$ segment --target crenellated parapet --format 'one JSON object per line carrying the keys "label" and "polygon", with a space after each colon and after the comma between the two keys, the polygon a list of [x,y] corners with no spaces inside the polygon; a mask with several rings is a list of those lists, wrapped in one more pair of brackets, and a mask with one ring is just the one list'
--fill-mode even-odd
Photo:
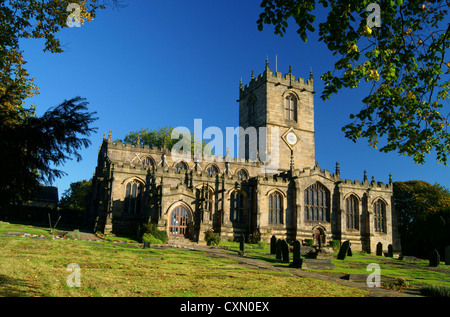
{"label": "crenellated parapet", "polygon": [[282,72],[274,71],[270,70],[268,60],[266,60],[266,64],[265,71],[261,74],[255,77],[253,70],[250,82],[244,85],[241,79],[240,86],[240,98],[255,90],[259,86],[268,82],[272,83],[278,86],[279,85],[285,86],[289,88],[299,89],[301,91],[305,91],[314,92],[313,87],[313,79],[312,70],[310,73],[310,77],[306,80],[301,77],[297,77],[292,74],[292,67],[290,66],[288,73],[284,74]]}

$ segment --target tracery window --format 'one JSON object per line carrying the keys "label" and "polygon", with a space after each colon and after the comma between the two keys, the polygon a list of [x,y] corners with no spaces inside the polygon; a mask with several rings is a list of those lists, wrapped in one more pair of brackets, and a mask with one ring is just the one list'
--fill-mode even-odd
{"label": "tracery window", "polygon": [[248,177],[248,173],[243,169],[240,169],[236,174],[238,178],[238,180],[247,180],[249,176]]}
{"label": "tracery window", "polygon": [[374,203],[374,226],[375,232],[385,232],[385,226],[386,208],[386,204],[380,199]]}
{"label": "tracery window", "polygon": [[283,200],[282,195],[278,192],[276,192],[269,195],[269,223],[274,224],[283,224]]}
{"label": "tracery window", "polygon": [[250,126],[254,125],[255,123],[255,113],[256,101],[256,97],[253,95],[249,98],[248,103],[248,121]]}
{"label": "tracery window", "polygon": [[324,221],[330,222],[330,201],[329,203],[330,195],[329,190],[325,186],[318,182],[305,189],[304,194],[304,202],[305,206],[304,208],[305,216],[305,220]]}
{"label": "tracery window", "polygon": [[208,188],[206,188],[206,190],[204,194],[205,195],[204,200],[205,198],[204,210],[209,216],[209,220],[212,220],[213,208],[213,199],[214,195],[212,190]]}
{"label": "tracery window", "polygon": [[211,166],[207,167],[207,174],[208,176],[212,176],[213,174],[217,174],[219,173],[219,169],[214,165],[209,165]]}
{"label": "tracery window", "polygon": [[175,167],[176,171],[176,172],[180,173],[180,172],[188,170],[188,167],[186,163],[182,161],[178,163],[177,163]]}
{"label": "tracery window", "polygon": [[290,120],[297,121],[297,100],[295,96],[291,94],[288,94],[285,98],[284,102],[285,104],[285,118]]}
{"label": "tracery window", "polygon": [[140,213],[142,204],[143,192],[143,185],[140,183],[134,181],[127,184],[126,187],[125,199],[124,212],[127,213],[135,214],[136,213]]}
{"label": "tracery window", "polygon": [[230,221],[235,222],[243,222],[244,215],[245,199],[244,195],[241,191],[236,190],[232,192],[230,199]]}
{"label": "tracery window", "polygon": [[359,229],[359,211],[358,213],[359,205],[358,200],[356,196],[352,195],[351,195],[345,200],[346,216],[346,220],[347,228],[350,229]]}
{"label": "tracery window", "polygon": [[154,160],[150,157],[145,157],[142,161],[142,168],[151,168],[155,165]]}

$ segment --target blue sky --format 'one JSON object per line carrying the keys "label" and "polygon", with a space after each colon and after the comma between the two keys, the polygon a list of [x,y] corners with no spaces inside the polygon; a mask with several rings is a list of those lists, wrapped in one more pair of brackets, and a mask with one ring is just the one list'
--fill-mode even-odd
{"label": "blue sky", "polygon": [[249,83],[253,69],[257,75],[264,71],[265,61],[268,57],[271,70],[275,70],[275,60],[277,55],[277,69],[285,75],[292,64],[293,75],[307,79],[311,68],[314,74],[315,96],[316,159],[322,168],[334,172],[336,161],[340,162],[341,178],[362,180],[365,168],[369,177],[387,183],[391,172],[394,181],[423,180],[450,188],[449,168],[437,163],[434,154],[427,156],[427,164],[415,165],[411,158],[392,153],[382,153],[368,146],[365,140],[355,143],[345,138],[340,128],[350,122],[349,115],[362,107],[361,101],[367,92],[365,88],[342,91],[324,103],[320,98],[323,86],[319,75],[333,68],[335,59],[318,38],[310,35],[307,43],[302,42],[296,32],[295,24],[291,23],[284,38],[274,35],[272,27],[266,26],[262,32],[258,31],[256,22],[261,11],[260,1],[242,0],[202,0],[182,1],[122,0],[126,7],[119,9],[107,9],[99,12],[95,20],[77,28],[65,28],[58,35],[65,51],[61,54],[43,53],[43,40],[26,40],[22,42],[27,68],[40,89],[40,94],[28,101],[36,104],[38,115],[66,100],[79,95],[87,99],[90,111],[96,111],[99,118],[94,124],[99,132],[89,137],[93,144],[82,152],[82,162],[68,161],[62,168],[68,175],[55,181],[53,185],[58,186],[60,196],[73,182],[92,177],[97,161],[98,150],[104,134],[112,129],[112,139],[122,139],[129,132],[145,128],[154,129],[167,126],[185,126],[193,132],[194,118],[202,119],[203,127],[216,126],[222,129],[238,126],[238,114],[239,80]]}

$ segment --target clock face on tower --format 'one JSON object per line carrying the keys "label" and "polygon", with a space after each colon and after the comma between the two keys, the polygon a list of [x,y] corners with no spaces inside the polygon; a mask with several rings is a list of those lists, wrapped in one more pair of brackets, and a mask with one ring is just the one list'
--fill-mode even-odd
{"label": "clock face on tower", "polygon": [[282,136],[282,138],[291,150],[296,146],[299,141],[299,139],[293,128],[291,128],[285,132]]}
{"label": "clock face on tower", "polygon": [[295,145],[297,141],[297,137],[293,132],[289,132],[286,136],[286,139],[289,144],[294,145]]}

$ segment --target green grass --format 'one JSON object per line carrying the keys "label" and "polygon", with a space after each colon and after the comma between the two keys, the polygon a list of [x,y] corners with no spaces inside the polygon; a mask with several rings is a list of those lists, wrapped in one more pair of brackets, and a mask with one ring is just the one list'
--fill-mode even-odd
{"label": "green grass", "polygon": [[17,224],[5,222],[0,222],[0,235],[2,235],[7,232],[20,232],[32,234],[47,235],[51,234],[51,230],[49,229],[27,225],[21,224]]}
{"label": "green grass", "polygon": [[[46,234],[50,231],[29,226],[0,222],[0,296],[117,296],[121,297],[142,296],[224,297],[255,297],[322,296],[334,297],[338,296],[355,297],[368,295],[365,291],[336,284],[308,278],[300,278],[292,274],[275,271],[248,269],[238,265],[237,261],[223,258],[213,258],[203,252],[180,248],[160,248],[142,249],[136,244],[114,243],[110,242],[38,239],[10,236],[3,234],[9,231]],[[320,271],[329,274],[368,274],[366,268],[368,263],[379,263],[382,276],[397,278],[404,278],[407,282],[434,285],[448,286],[450,269],[444,265],[434,268],[428,268],[428,262],[410,263],[403,261],[355,252],[353,257],[347,257],[345,261],[333,260],[337,268],[332,271]],[[261,260],[275,262],[274,256],[269,254],[269,246],[259,250],[255,245],[246,244],[245,256]],[[66,280],[70,273],[66,270],[68,263],[76,263],[80,265],[81,287],[67,287]],[[236,252],[240,249],[237,243],[224,242],[220,247],[230,248],[227,252]],[[288,266],[280,261],[277,265]]]}
{"label": "green grass", "polygon": [[[394,258],[389,258],[377,256],[373,254],[368,254],[363,252],[353,251],[353,257],[348,257],[344,260],[336,260],[337,252],[332,259],[332,263],[336,266],[334,270],[310,270],[313,271],[337,275],[358,274],[369,274],[373,271],[367,271],[367,267],[371,262],[380,265],[381,275],[385,280],[402,279],[408,284],[418,286],[418,284],[450,287],[450,267],[443,262],[436,268],[429,267],[429,260],[421,260],[414,262],[401,260]],[[269,255],[270,247],[268,246],[264,249],[258,249],[253,244],[245,245],[246,251],[245,256],[260,260],[271,262],[277,262],[274,255]],[[224,242],[223,244],[228,246],[230,252],[238,252],[239,248],[239,244],[235,242]],[[279,265],[288,267],[290,264],[279,262]],[[292,261],[292,252],[290,256]]]}
{"label": "green grass", "polygon": [[[234,297],[247,296],[277,297],[298,296],[365,296],[367,292],[317,280],[297,277],[287,273],[245,269],[234,260],[213,258],[200,251],[178,248],[160,248],[143,249],[134,244],[126,244],[94,241],[38,239],[10,236],[2,234],[0,238],[0,296],[118,296],[122,297],[139,296],[203,296],[207,297],[230,296]],[[69,263],[77,263],[80,267],[81,287],[67,287],[66,280],[71,273],[66,270]],[[0,222],[0,233],[15,231],[44,234],[31,227]]]}

